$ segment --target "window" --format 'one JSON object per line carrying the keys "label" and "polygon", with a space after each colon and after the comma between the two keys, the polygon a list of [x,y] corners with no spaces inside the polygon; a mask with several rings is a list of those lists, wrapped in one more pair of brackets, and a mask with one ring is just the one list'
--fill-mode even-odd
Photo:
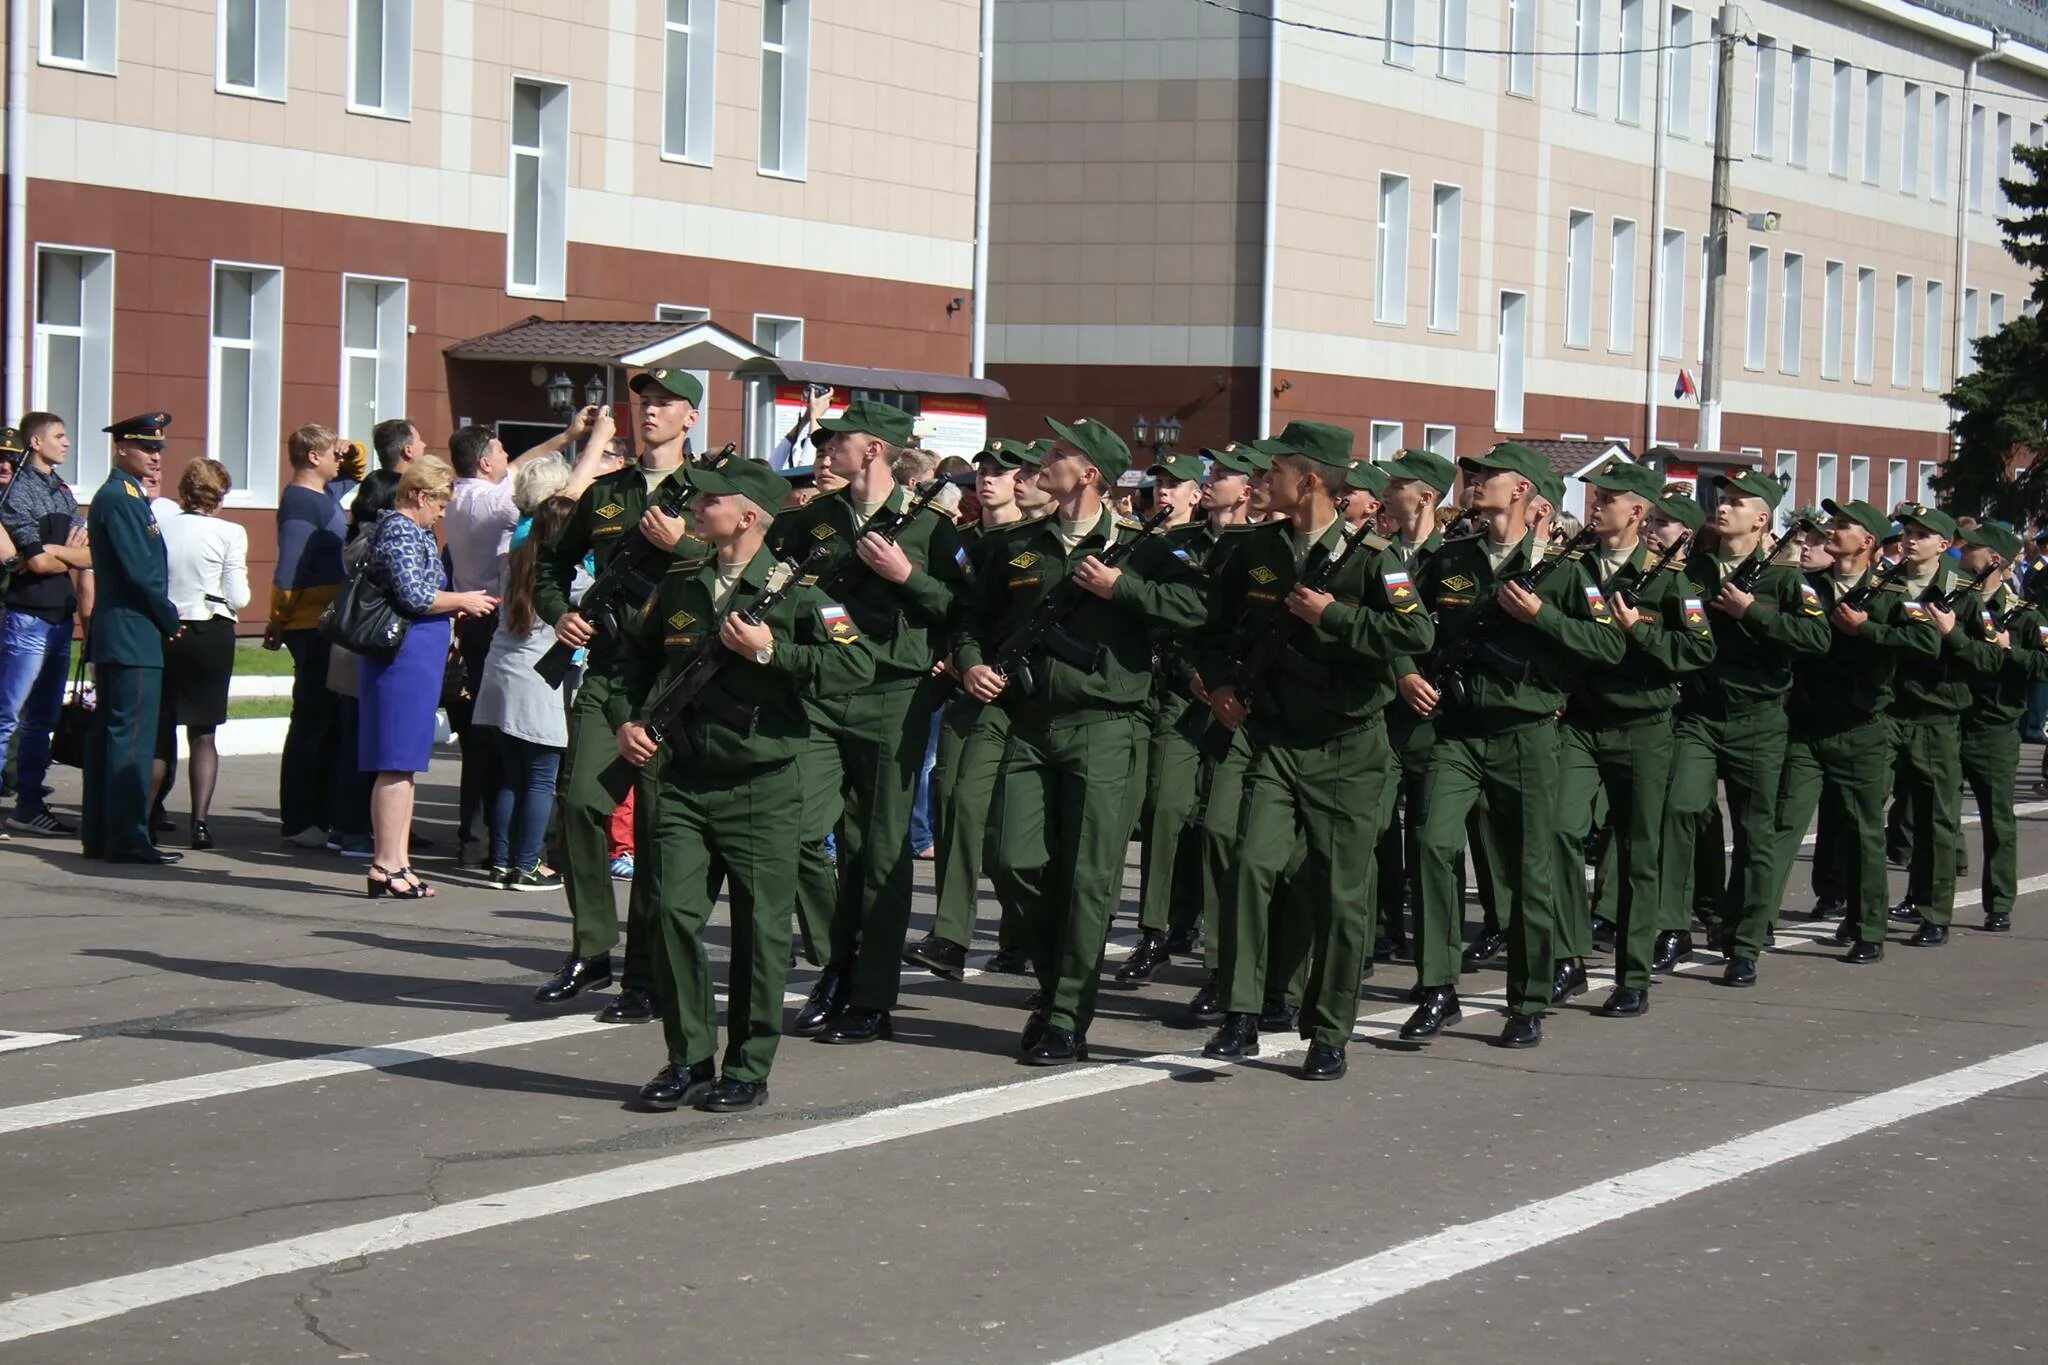
{"label": "window", "polygon": [[1708,282],[1714,268],[1713,247],[1710,237],[1704,234],[1701,245],[1701,263],[1698,322],[1695,355],[1704,361],[1706,350],[1706,330]]}
{"label": "window", "polygon": [[208,428],[209,455],[227,467],[236,490],[256,505],[273,504],[277,497],[283,272],[278,268],[217,263],[213,266]]}
{"label": "window", "polygon": [[1820,371],[1822,379],[1837,380],[1841,377],[1842,352],[1844,331],[1845,279],[1843,262],[1827,261],[1824,270],[1823,329]]}
{"label": "window", "polygon": [[2003,181],[2011,177],[2014,140],[2012,118],[2007,113],[1996,114],[1994,128],[1994,187],[1996,194],[1995,204],[2001,213],[2008,211],[2012,206],[2003,188]]}
{"label": "window", "polygon": [[712,161],[715,100],[716,0],[665,0],[663,39],[663,112],[662,155],[664,159],[688,161],[708,165]]}
{"label": "window", "polygon": [[1769,251],[1763,246],[1750,246],[1748,254],[1748,267],[1746,285],[1746,327],[1744,364],[1746,369],[1759,370],[1765,368],[1767,353]]}
{"label": "window", "polygon": [[1981,314],[1979,290],[1966,288],[1963,295],[1962,342],[1956,361],[1956,373],[1958,378],[1975,372],[1976,366],[1973,341],[1981,334]]}
{"label": "window", "polygon": [[1868,502],[1869,497],[1869,487],[1870,461],[1869,457],[1851,455],[1849,463],[1849,496],[1851,500]]}
{"label": "window", "polygon": [[[116,71],[116,0],[42,0],[42,43],[38,58],[43,64],[111,74]],[[74,443],[82,444],[82,437],[73,431]]]}
{"label": "window", "polygon": [[[1705,48],[1706,66],[1706,97],[1705,108],[1707,127],[1707,135],[1710,140],[1718,138],[1720,129],[1718,45]],[[1718,18],[1709,21],[1709,33],[1718,39],[1720,32]]]}
{"label": "window", "polygon": [[1523,425],[1526,333],[1526,294],[1503,290],[1500,295],[1495,429],[1504,432],[1521,432]]}
{"label": "window", "polygon": [[1644,0],[1621,0],[1617,58],[1618,94],[1617,117],[1622,123],[1637,124],[1641,123],[1642,84],[1644,33]]}
{"label": "window", "polygon": [[1836,60],[1833,65],[1832,110],[1830,129],[1830,147],[1829,174],[1846,177],[1849,167],[1850,128],[1852,89],[1852,66],[1846,61]]}
{"label": "window", "polygon": [[1674,5],[1670,11],[1667,87],[1664,93],[1666,104],[1666,126],[1672,136],[1685,137],[1691,134],[1692,41],[1694,17],[1690,9]]}
{"label": "window", "polygon": [[407,324],[407,282],[400,280],[344,275],[339,432],[366,445],[377,422],[402,415],[404,410]]}
{"label": "window", "polygon": [[1777,88],[1778,47],[1775,39],[1766,35],[1760,35],[1756,38],[1752,120],[1753,124],[1752,152],[1756,157],[1769,158],[1774,155]]}
{"label": "window", "polygon": [[1430,248],[1430,283],[1429,326],[1432,330],[1459,331],[1462,212],[1462,194],[1459,187],[1439,184],[1433,190]]}
{"label": "window", "polygon": [[220,92],[282,101],[286,96],[286,60],[288,33],[287,0],[218,0],[216,50],[216,89]]}
{"label": "window", "polygon": [[764,0],[761,57],[760,146],[759,167],[763,173],[801,179],[806,174],[809,56],[810,0]]}
{"label": "window", "polygon": [[1574,210],[1569,213],[1566,249],[1565,312],[1565,345],[1575,347],[1590,346],[1594,233],[1594,216],[1588,212]]}
{"label": "window", "polygon": [[[773,380],[750,381],[748,437],[749,452],[753,458],[766,459],[783,432],[776,431],[775,388]],[[756,314],[753,325],[753,341],[758,348],[770,355],[783,359],[803,359],[803,320],[796,318]]]}
{"label": "window", "polygon": [[1404,432],[1403,423],[1375,421],[1370,424],[1370,459],[1374,462],[1387,462],[1396,459],[1400,454]]}
{"label": "window", "polygon": [[1950,116],[1950,98],[1948,94],[1938,91],[1933,95],[1929,185],[1930,198],[1937,202],[1946,202],[1949,185],[1951,135]]}
{"label": "window", "polygon": [[1791,100],[1788,163],[1803,168],[1808,163],[1813,71],[1813,58],[1810,51],[1795,46],[1791,59]]}
{"label": "window", "polygon": [[560,298],[565,288],[569,87],[523,79],[514,79],[510,190],[512,198],[508,239],[508,292]]}
{"label": "window", "polygon": [[1883,155],[1884,111],[1884,75],[1874,70],[1865,73],[1865,114],[1862,177],[1866,184],[1880,185]]}
{"label": "window", "polygon": [[1797,485],[1797,452],[1788,450],[1778,450],[1775,454],[1774,475],[1789,494],[1781,508],[1781,516],[1799,501]]}
{"label": "window", "polygon": [[1933,478],[1939,467],[1938,463],[1933,461],[1921,461],[1918,466],[1918,481],[1917,500],[1930,505],[1938,505],[1933,482]]}
{"label": "window", "polygon": [[351,0],[348,60],[348,107],[349,111],[403,119],[411,116],[412,0]]}
{"label": "window", "polygon": [[1803,258],[1801,254],[1788,252],[1784,254],[1781,270],[1781,372],[1793,375],[1799,374],[1803,363]]}
{"label": "window", "polygon": [[[701,392],[707,395],[707,405],[699,411],[698,421],[691,431],[692,448],[699,451],[709,450],[710,436],[710,416],[708,395],[711,391],[711,372],[707,370],[690,371],[698,380]],[[658,304],[654,313],[657,321],[691,324],[710,320],[710,310],[689,305]]]}
{"label": "window", "polygon": [[1599,100],[1601,49],[1600,0],[1576,0],[1574,31],[1574,107],[1582,112],[1597,113]]}
{"label": "window", "polygon": [[2005,294],[1993,291],[1989,296],[1988,305],[1988,323],[1987,334],[1994,334],[2003,329],[2006,319],[2006,305]]}
{"label": "window", "polygon": [[1375,318],[1380,322],[1406,324],[1407,242],[1409,226],[1409,182],[1405,176],[1382,174],[1380,178],[1376,249]]}
{"label": "window", "polygon": [[1661,279],[1658,298],[1660,316],[1658,346],[1660,356],[1665,359],[1680,359],[1683,352],[1683,323],[1686,257],[1686,235],[1682,230],[1665,229],[1661,239],[1659,268]]}
{"label": "window", "polygon": [[1914,277],[1901,274],[1895,277],[1894,320],[1892,355],[1892,385],[1898,389],[1911,386],[1914,357],[1913,335]]}
{"label": "window", "polygon": [[1941,281],[1929,280],[1925,286],[1923,381],[1928,390],[1942,389],[1942,351],[1945,332],[1945,309],[1944,286]]}
{"label": "window", "polygon": [[113,298],[114,256],[109,252],[37,247],[36,260],[32,404],[37,409],[63,417],[74,446],[71,482],[81,488],[96,488],[108,474],[110,443],[101,430],[111,422]]}
{"label": "window", "polygon": [[1424,424],[1423,435],[1424,448],[1437,455],[1448,460],[1455,460],[1455,447],[1456,427],[1449,425]]}
{"label": "window", "polygon": [[1890,459],[1887,464],[1885,500],[1878,506],[1882,509],[1887,509],[1908,498],[1908,461],[1901,459]]}
{"label": "window", "polygon": [[1448,79],[1464,81],[1466,73],[1466,54],[1468,18],[1468,0],[1442,0],[1439,12],[1439,25],[1438,76]]}
{"label": "window", "polygon": [[1840,493],[1837,455],[1823,453],[1816,456],[1816,486],[1815,501],[1838,498]]}
{"label": "window", "polygon": [[1414,38],[1415,0],[1386,0],[1384,59],[1388,64],[1411,69],[1414,65]]}
{"label": "window", "polygon": [[1983,200],[1983,145],[1985,137],[1985,108],[1980,105],[1972,105],[1968,127],[1968,146],[1966,150],[1966,202],[1969,212],[1981,212]]}
{"label": "window", "polygon": [[1609,350],[1620,353],[1633,350],[1634,292],[1636,273],[1636,222],[1616,217],[1611,224],[1611,254],[1609,329]]}
{"label": "window", "polygon": [[1506,72],[1506,91],[1510,94],[1528,96],[1533,94],[1536,38],[1536,0],[1508,0],[1509,22],[1509,49]]}
{"label": "window", "polygon": [[1900,140],[1900,188],[1904,193],[1915,195],[1920,194],[1921,154],[1921,88],[1917,83],[1905,82],[1903,89],[1902,118]]}
{"label": "window", "polygon": [[1875,269],[1860,266],[1857,277],[1855,350],[1854,359],[1854,382],[1867,384],[1871,382],[1874,368],[1874,334],[1876,298],[1875,291]]}

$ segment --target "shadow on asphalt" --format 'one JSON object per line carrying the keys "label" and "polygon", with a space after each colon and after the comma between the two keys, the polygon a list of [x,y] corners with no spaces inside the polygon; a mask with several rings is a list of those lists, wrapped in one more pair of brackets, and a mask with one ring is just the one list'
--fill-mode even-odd
{"label": "shadow on asphalt", "polygon": [[[409,1076],[467,1088],[617,1102],[637,1093],[637,1086],[513,1067],[468,1057],[447,1059],[422,1057],[417,1063],[400,1062],[379,1069],[402,1072]],[[137,1037],[215,1046],[253,1056],[282,1060],[296,1060],[329,1055],[337,1050],[333,1045],[285,1039],[243,1036],[210,1031],[165,1029],[139,1033]]]}

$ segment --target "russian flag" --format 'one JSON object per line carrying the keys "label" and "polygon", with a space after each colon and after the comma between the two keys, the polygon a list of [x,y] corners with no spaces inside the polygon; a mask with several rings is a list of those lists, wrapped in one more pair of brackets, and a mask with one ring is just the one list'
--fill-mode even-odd
{"label": "russian flag", "polygon": [[1697,398],[1697,389],[1692,378],[1686,369],[1680,368],[1674,388],[1674,399]]}

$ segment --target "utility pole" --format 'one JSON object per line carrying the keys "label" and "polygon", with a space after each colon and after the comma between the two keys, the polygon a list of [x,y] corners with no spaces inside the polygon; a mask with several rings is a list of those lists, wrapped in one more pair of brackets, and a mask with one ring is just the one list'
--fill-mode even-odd
{"label": "utility pole", "polygon": [[1730,193],[1733,94],[1738,6],[1723,3],[1715,22],[1717,71],[1712,181],[1705,292],[1704,348],[1701,366],[1699,434],[1695,445],[1704,451],[1721,449],[1721,355],[1724,324]]}

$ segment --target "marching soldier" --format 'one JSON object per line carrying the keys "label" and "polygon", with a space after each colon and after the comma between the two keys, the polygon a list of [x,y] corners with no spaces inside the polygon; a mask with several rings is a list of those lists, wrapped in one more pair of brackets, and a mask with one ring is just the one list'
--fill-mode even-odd
{"label": "marching soldier", "polygon": [[2021,749],[2020,720],[2026,709],[2029,688],[2048,681],[2048,618],[2039,605],[2048,587],[2031,583],[2030,601],[2022,601],[2011,584],[2011,568],[2023,553],[2020,538],[2003,524],[1987,523],[1960,533],[1965,546],[1961,568],[1972,575],[1993,569],[1980,595],[1983,603],[1976,620],[1966,626],[1974,639],[1995,645],[2005,654],[1997,674],[1975,690],[1972,703],[1962,718],[1960,754],[1963,773],[1979,809],[1984,841],[1982,896],[1985,931],[2008,932],[2017,891],[2016,828],[2013,800]]}
{"label": "marching soldier", "polygon": [[1556,562],[1532,592],[1516,579],[1543,564],[1542,543],[1530,532],[1532,500],[1549,470],[1542,457],[1525,445],[1508,441],[1482,457],[1461,461],[1484,532],[1450,542],[1425,562],[1421,589],[1425,603],[1436,613],[1438,635],[1431,676],[1404,687],[1438,723],[1424,782],[1419,850],[1422,917],[1417,936],[1419,1006],[1400,1031],[1404,1040],[1425,1042],[1461,1016],[1457,992],[1462,913],[1456,870],[1470,812],[1481,804],[1503,859],[1499,889],[1507,910],[1509,1019],[1500,1040],[1507,1047],[1533,1047],[1541,1042],[1540,1014],[1550,1005],[1557,912],[1554,803],[1558,780],[1559,734],[1556,716],[1585,666],[1611,667],[1622,659],[1626,643],[1603,596],[1579,560]]}

